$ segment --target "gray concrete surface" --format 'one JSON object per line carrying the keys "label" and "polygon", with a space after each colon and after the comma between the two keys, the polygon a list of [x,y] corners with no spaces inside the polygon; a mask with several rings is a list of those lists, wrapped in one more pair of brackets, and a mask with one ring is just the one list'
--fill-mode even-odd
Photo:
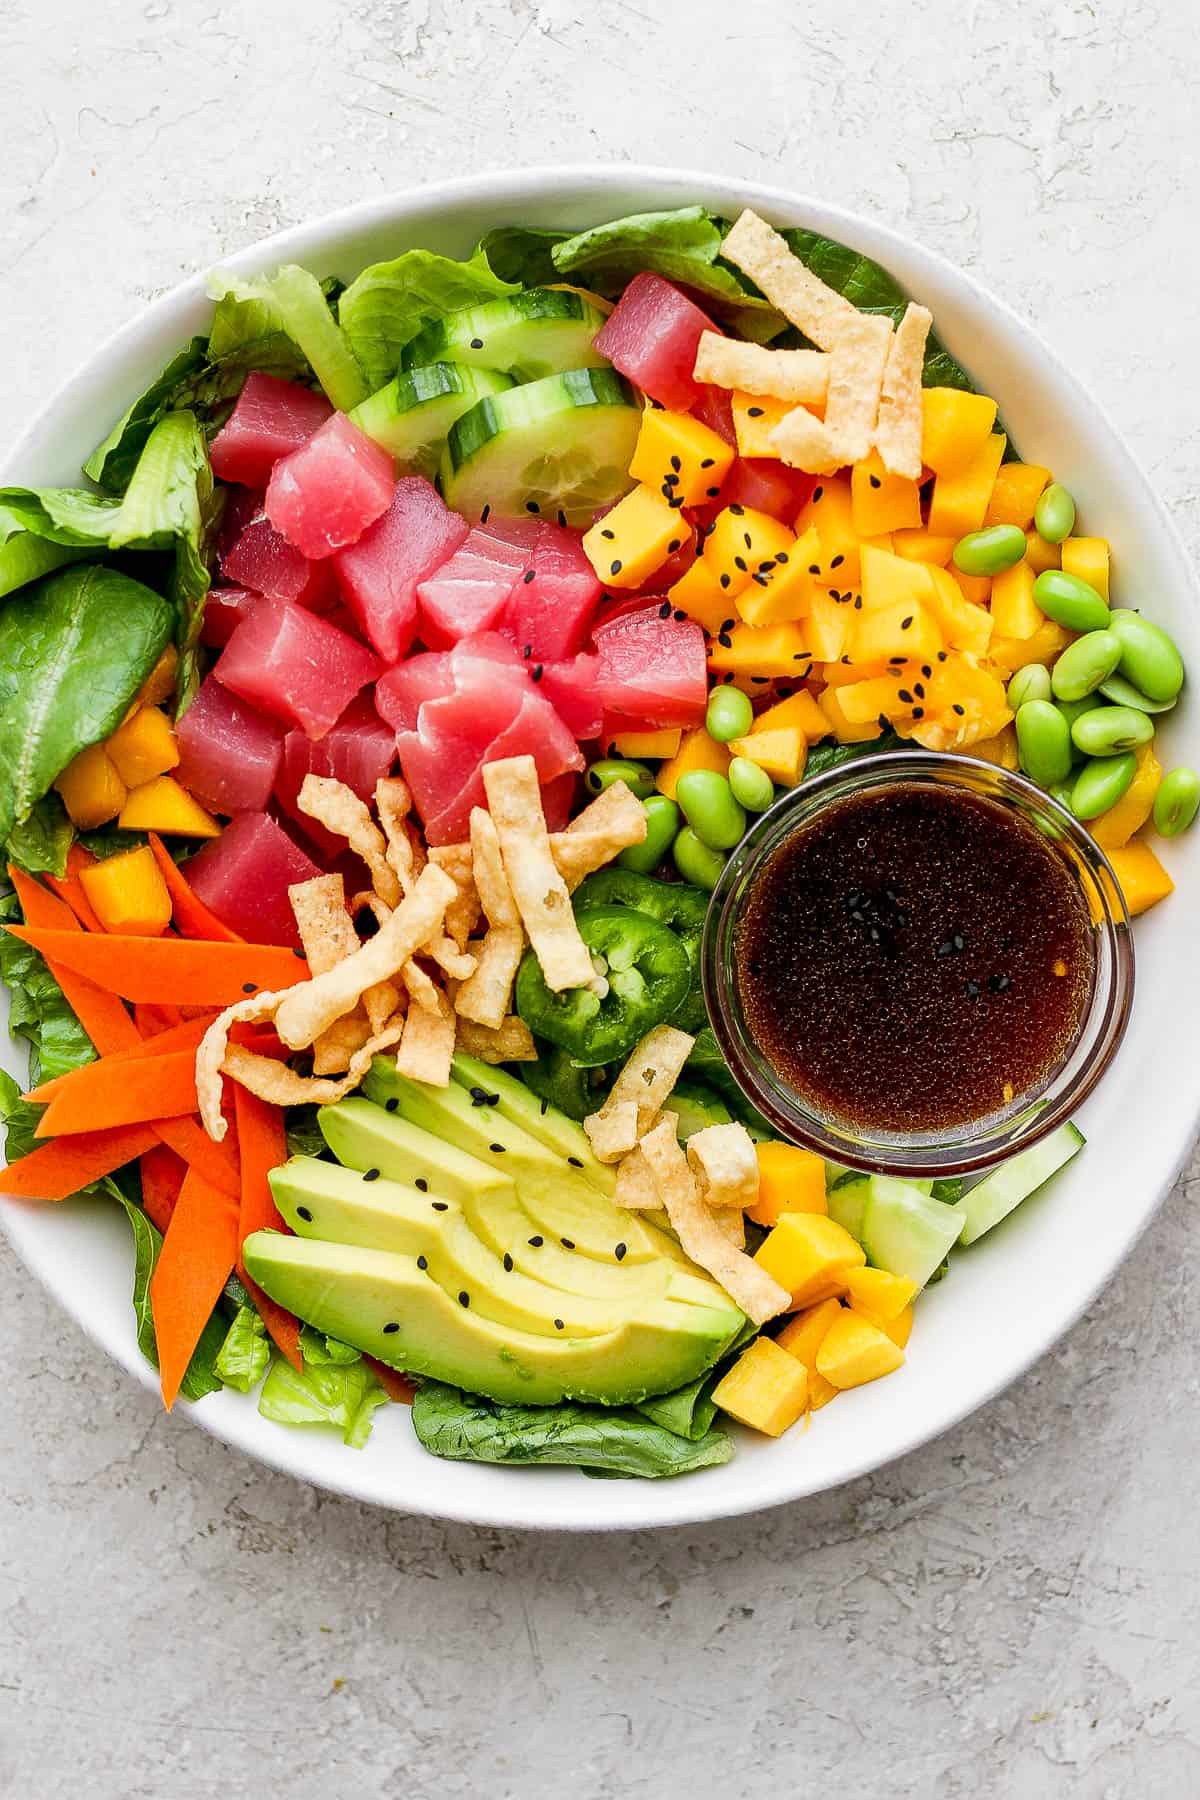
{"label": "gray concrete surface", "polygon": [[[1197,1165],[1092,1314],[1026,1381],[938,1444],[844,1491],[754,1520],[630,1539],[542,1539],[389,1516],[303,1490],[165,1416],[90,1348],[0,1244],[0,1792],[17,1800],[206,1800],[270,1792],[292,1800],[712,1796],[837,1792],[898,1800],[1188,1799],[1200,1792],[1194,1201]],[[960,259],[1032,317],[1103,396],[1195,546],[1200,538],[1197,40],[1193,5],[1139,0],[958,0],[713,4],[711,0],[410,0],[207,0],[0,0],[0,429],[10,434],[73,365],[147,297],[260,234],[371,193],[448,174],[527,161],[627,157],[758,174],[869,211]]]}

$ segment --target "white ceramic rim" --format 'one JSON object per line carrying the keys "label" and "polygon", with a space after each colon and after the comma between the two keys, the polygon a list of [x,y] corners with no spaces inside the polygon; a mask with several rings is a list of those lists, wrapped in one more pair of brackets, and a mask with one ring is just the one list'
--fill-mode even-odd
{"label": "white ceramic rim", "polygon": [[[183,1410],[203,1429],[281,1471],[362,1501],[448,1520],[542,1530],[615,1530],[693,1523],[754,1512],[826,1490],[879,1468],[946,1431],[1017,1379],[1077,1320],[1127,1255],[1176,1180],[1200,1125],[1200,1099],[1192,1093],[1138,1140],[1138,1166],[1145,1190],[1121,1213],[1104,1220],[1103,1242],[1064,1264],[1051,1312],[1031,1310],[985,1374],[899,1427],[877,1396],[901,1377],[840,1399],[834,1457],[821,1457],[799,1429],[777,1443],[741,1439],[732,1464],[675,1482],[590,1482],[569,1470],[503,1469],[430,1460],[410,1441],[400,1467],[426,1477],[417,1493],[387,1473],[408,1425],[400,1408],[385,1409],[366,1452],[346,1451],[333,1435],[276,1427],[258,1416],[252,1400],[227,1391]],[[690,171],[620,163],[519,169],[454,180],[366,201],[259,241],[224,261],[235,273],[252,274],[286,261],[337,265],[329,246],[395,231],[397,240],[419,242],[447,211],[494,210],[492,222],[530,222],[531,214],[581,225],[632,210],[699,203],[730,216],[748,204],[783,222],[803,223],[888,263],[919,300],[942,298],[942,309],[969,317],[942,333],[979,374],[1003,350],[1037,366],[1038,395],[1023,394],[1019,410],[1000,395],[1002,413],[1024,412],[1036,434],[1029,447],[1044,455],[1058,404],[1089,448],[1080,471],[1056,467],[1079,494],[1094,467],[1099,488],[1127,488],[1157,591],[1179,596],[1182,621],[1172,612],[1172,629],[1200,667],[1195,578],[1175,524],[1101,408],[1028,324],[947,259],[858,214],[781,188]],[[66,479],[35,472],[51,455],[57,416],[101,401],[116,361],[161,365],[186,338],[205,300],[204,277],[197,274],[161,297],[104,342],[60,388],[3,459],[5,481]],[[80,1231],[84,1206],[37,1210],[10,1202],[0,1208],[0,1222],[17,1252],[95,1342],[152,1392],[158,1381],[137,1350],[131,1324],[121,1330],[82,1291],[67,1297],[60,1276],[61,1227]],[[113,1219],[93,1217],[88,1256],[102,1281],[130,1262],[113,1209]],[[1191,1030],[1193,1067],[1200,1033],[1183,991],[1169,1049],[1173,1058],[1186,1054],[1179,1035]],[[1015,1239],[999,1233],[994,1283],[1020,1261],[1004,1251]],[[1133,1102],[1155,1105],[1155,1070],[1133,1085]],[[1054,1216],[1042,1210],[1038,1230],[1044,1235]],[[835,1417],[825,1411],[811,1429],[814,1434]],[[940,1289],[926,1297],[927,1309],[939,1306]],[[17,1068],[5,1039],[0,1058]],[[968,322],[985,333],[970,343]],[[1132,1028],[1123,1054],[1132,1057]]]}

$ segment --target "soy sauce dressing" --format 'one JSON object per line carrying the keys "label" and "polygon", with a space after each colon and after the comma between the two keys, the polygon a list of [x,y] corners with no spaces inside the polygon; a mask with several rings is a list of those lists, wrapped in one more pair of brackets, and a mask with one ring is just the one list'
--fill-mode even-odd
{"label": "soy sauce dressing", "polygon": [[1095,962],[1088,912],[1065,863],[1029,823],[993,801],[959,790],[906,783],[839,801],[790,836],[774,853],[750,893],[734,942],[738,985],[749,1033],[781,1078],[819,1113],[869,1131],[937,1133],[993,1116],[1041,1090],[1069,1054],[1091,995]]}

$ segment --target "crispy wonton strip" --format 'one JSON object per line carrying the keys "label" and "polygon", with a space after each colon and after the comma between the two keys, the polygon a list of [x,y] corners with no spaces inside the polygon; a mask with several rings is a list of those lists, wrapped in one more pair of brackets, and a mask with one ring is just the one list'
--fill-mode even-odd
{"label": "crispy wonton strip", "polygon": [[388,859],[386,841],[382,832],[371,817],[368,807],[346,784],[329,777],[307,774],[304,779],[298,797],[300,809],[335,834],[345,838],[351,850],[359,855],[370,871],[375,890],[389,906],[395,906],[401,897],[399,880]]}
{"label": "crispy wonton strip", "polygon": [[933,317],[925,307],[910,302],[893,336],[884,375],[874,441],[885,467],[892,473],[919,481],[922,467],[921,446],[923,421],[922,380],[926,344]]}
{"label": "crispy wonton strip", "polygon": [[830,474],[842,466],[843,459],[825,424],[802,406],[797,406],[782,419],[768,435],[782,461],[792,467],[814,474]]}
{"label": "crispy wonton strip", "polygon": [[497,1064],[509,1061],[537,1061],[537,1053],[532,1034],[524,1021],[514,1014],[506,1017],[498,1028],[492,1029],[460,1016],[457,1021],[456,1038],[457,1047],[485,1062]]}
{"label": "crispy wonton strip", "polygon": [[782,236],[751,210],[744,210],[723,241],[720,254],[750,277],[769,301],[822,350],[833,351],[850,324],[861,316],[851,303],[818,279],[788,247]]}
{"label": "crispy wonton strip", "polygon": [[464,981],[470,978],[477,966],[475,955],[459,949],[452,938],[443,933],[434,937],[423,951],[447,975],[457,981]]}
{"label": "crispy wonton strip", "polygon": [[468,843],[461,843],[430,848],[429,859],[444,869],[456,883],[457,892],[446,913],[445,928],[460,950],[464,949],[479,920],[481,908],[474,878],[471,848]]}
{"label": "crispy wonton strip", "polygon": [[810,405],[824,403],[828,389],[830,357],[825,353],[811,350],[775,350],[705,331],[699,339],[693,379],[729,389]]}
{"label": "crispy wonton strip", "polygon": [[626,1100],[612,1106],[606,1106],[586,1117],[583,1123],[593,1151],[598,1160],[607,1163],[620,1163],[636,1146],[638,1139],[638,1106],[635,1100]]}
{"label": "crispy wonton strip", "polygon": [[708,1213],[714,1224],[731,1245],[740,1250],[744,1248],[746,1239],[744,1214],[738,1209],[710,1209]]}
{"label": "crispy wonton strip", "polygon": [[637,1105],[639,1139],[651,1128],[674,1086],[696,1041],[692,1036],[669,1025],[655,1027],[635,1046],[613,1084],[601,1111],[608,1111],[625,1102],[632,1101]]}
{"label": "crispy wonton strip", "polygon": [[528,755],[485,764],[482,773],[490,811],[497,828],[505,871],[521,918],[548,987],[555,992],[588,984],[595,977],[591,957],[576,924],[566,884],[556,868],[550,848],[534,759]]}
{"label": "crispy wonton strip", "polygon": [[440,990],[429,975],[412,958],[404,964],[401,974],[411,1000],[415,1006],[435,1015],[439,1012],[439,1002]]}
{"label": "crispy wonton strip", "polygon": [[855,323],[844,330],[832,355],[825,418],[826,431],[843,464],[857,464],[869,454],[877,421],[882,383],[892,340],[891,322],[882,316],[855,314]]}
{"label": "crispy wonton strip", "polygon": [[791,1295],[758,1264],[732,1245],[699,1197],[696,1184],[676,1135],[676,1119],[668,1114],[641,1142],[640,1148],[650,1168],[658,1193],[686,1255],[715,1278],[752,1322],[759,1325],[786,1309]]}
{"label": "crispy wonton strip", "polygon": [[336,1103],[361,1082],[375,1054],[399,1042],[403,1026],[394,1023],[373,1036],[354,1054],[344,1075],[337,1080],[302,1075],[277,1059],[259,1055],[238,1045],[229,1045],[222,1066],[225,1073],[259,1098],[279,1106]]}
{"label": "crispy wonton strip", "polygon": [[314,1075],[322,1076],[345,1072],[353,1057],[370,1036],[371,1025],[363,1008],[359,1007],[338,1020],[320,1035],[312,1047]]}
{"label": "crispy wonton strip", "polygon": [[[329,873],[289,887],[289,898],[304,952],[313,976],[321,974],[359,949],[359,940],[345,902],[343,876]],[[313,1044],[314,1071],[318,1076],[346,1070],[353,1054],[364,1044],[376,1020],[369,1020],[360,1008],[338,1021]]]}
{"label": "crispy wonton strip", "polygon": [[410,891],[419,871],[415,869],[413,844],[404,822],[412,807],[412,795],[407,783],[398,778],[384,778],[377,782],[375,793],[376,808],[386,843],[386,856],[404,895]]}
{"label": "crispy wonton strip", "polygon": [[455,1019],[448,1000],[435,988],[436,1004],[433,1011],[417,1004],[410,1008],[396,1059],[397,1070],[409,1078],[440,1087],[449,1086],[455,1039]]}
{"label": "crispy wonton strip", "polygon": [[639,1144],[624,1157],[618,1166],[614,1202],[619,1207],[630,1210],[658,1211],[661,1206],[658,1190],[649,1166]]}
{"label": "crispy wonton strip", "polygon": [[228,1007],[212,1022],[201,1041],[196,1053],[196,1089],[200,1118],[210,1138],[219,1144],[227,1134],[227,1122],[222,1111],[222,1070],[227,1052],[230,1031],[236,1023],[255,1022],[273,1018],[284,996],[283,992],[261,991]]}
{"label": "crispy wonton strip", "polygon": [[366,989],[394,975],[441,928],[446,907],[456,891],[451,877],[431,863],[421,873],[411,895],[404,899],[377,932],[353,955],[322,975],[298,985],[279,1007],[275,1020],[277,1033],[291,1049],[308,1047],[333,1021],[352,1009]]}
{"label": "crispy wonton strip", "polygon": [[759,1166],[753,1141],[744,1125],[736,1121],[705,1127],[693,1134],[686,1147],[687,1161],[697,1182],[702,1201],[713,1211],[740,1210],[756,1205],[759,1195]]}
{"label": "crispy wonton strip", "polygon": [[504,866],[495,822],[483,808],[473,808],[470,823],[472,855],[476,886],[490,927],[477,954],[475,971],[460,987],[455,998],[455,1011],[463,1018],[492,1029],[498,1029],[509,1012],[513,984],[524,946],[524,931]]}
{"label": "crispy wonton strip", "polygon": [[615,781],[573,820],[564,832],[555,834],[550,840],[551,855],[569,891],[573,892],[585,876],[609,863],[624,848],[644,841],[647,830],[647,816],[644,807],[624,781]]}

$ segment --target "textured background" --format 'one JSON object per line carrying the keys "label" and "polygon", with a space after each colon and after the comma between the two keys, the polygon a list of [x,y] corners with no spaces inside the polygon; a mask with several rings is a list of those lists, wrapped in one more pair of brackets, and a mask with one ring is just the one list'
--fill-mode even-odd
{"label": "textured background", "polygon": [[[171,1419],[94,1353],[0,1244],[0,1793],[25,1800],[198,1800],[271,1791],[296,1800],[455,1800],[464,1796],[766,1796],[801,1781],[869,1796],[1189,1800],[1200,1791],[1200,1599],[1196,1563],[1196,1272],[1189,1225],[1196,1164],[1141,1247],[1087,1319],[1024,1383],[936,1445],[838,1494],[721,1528],[610,1539],[544,1539],[389,1516],[303,1490]],[[1194,546],[1200,546],[1200,434],[1196,422],[1199,43],[1190,5],[1119,0],[956,0],[713,4],[711,0],[400,0],[104,0],[0,0],[0,429],[8,436],[101,338],[161,289],[262,234],[376,192],[496,165],[625,157],[761,176],[878,215],[964,263],[1036,322],[1110,407]]]}

